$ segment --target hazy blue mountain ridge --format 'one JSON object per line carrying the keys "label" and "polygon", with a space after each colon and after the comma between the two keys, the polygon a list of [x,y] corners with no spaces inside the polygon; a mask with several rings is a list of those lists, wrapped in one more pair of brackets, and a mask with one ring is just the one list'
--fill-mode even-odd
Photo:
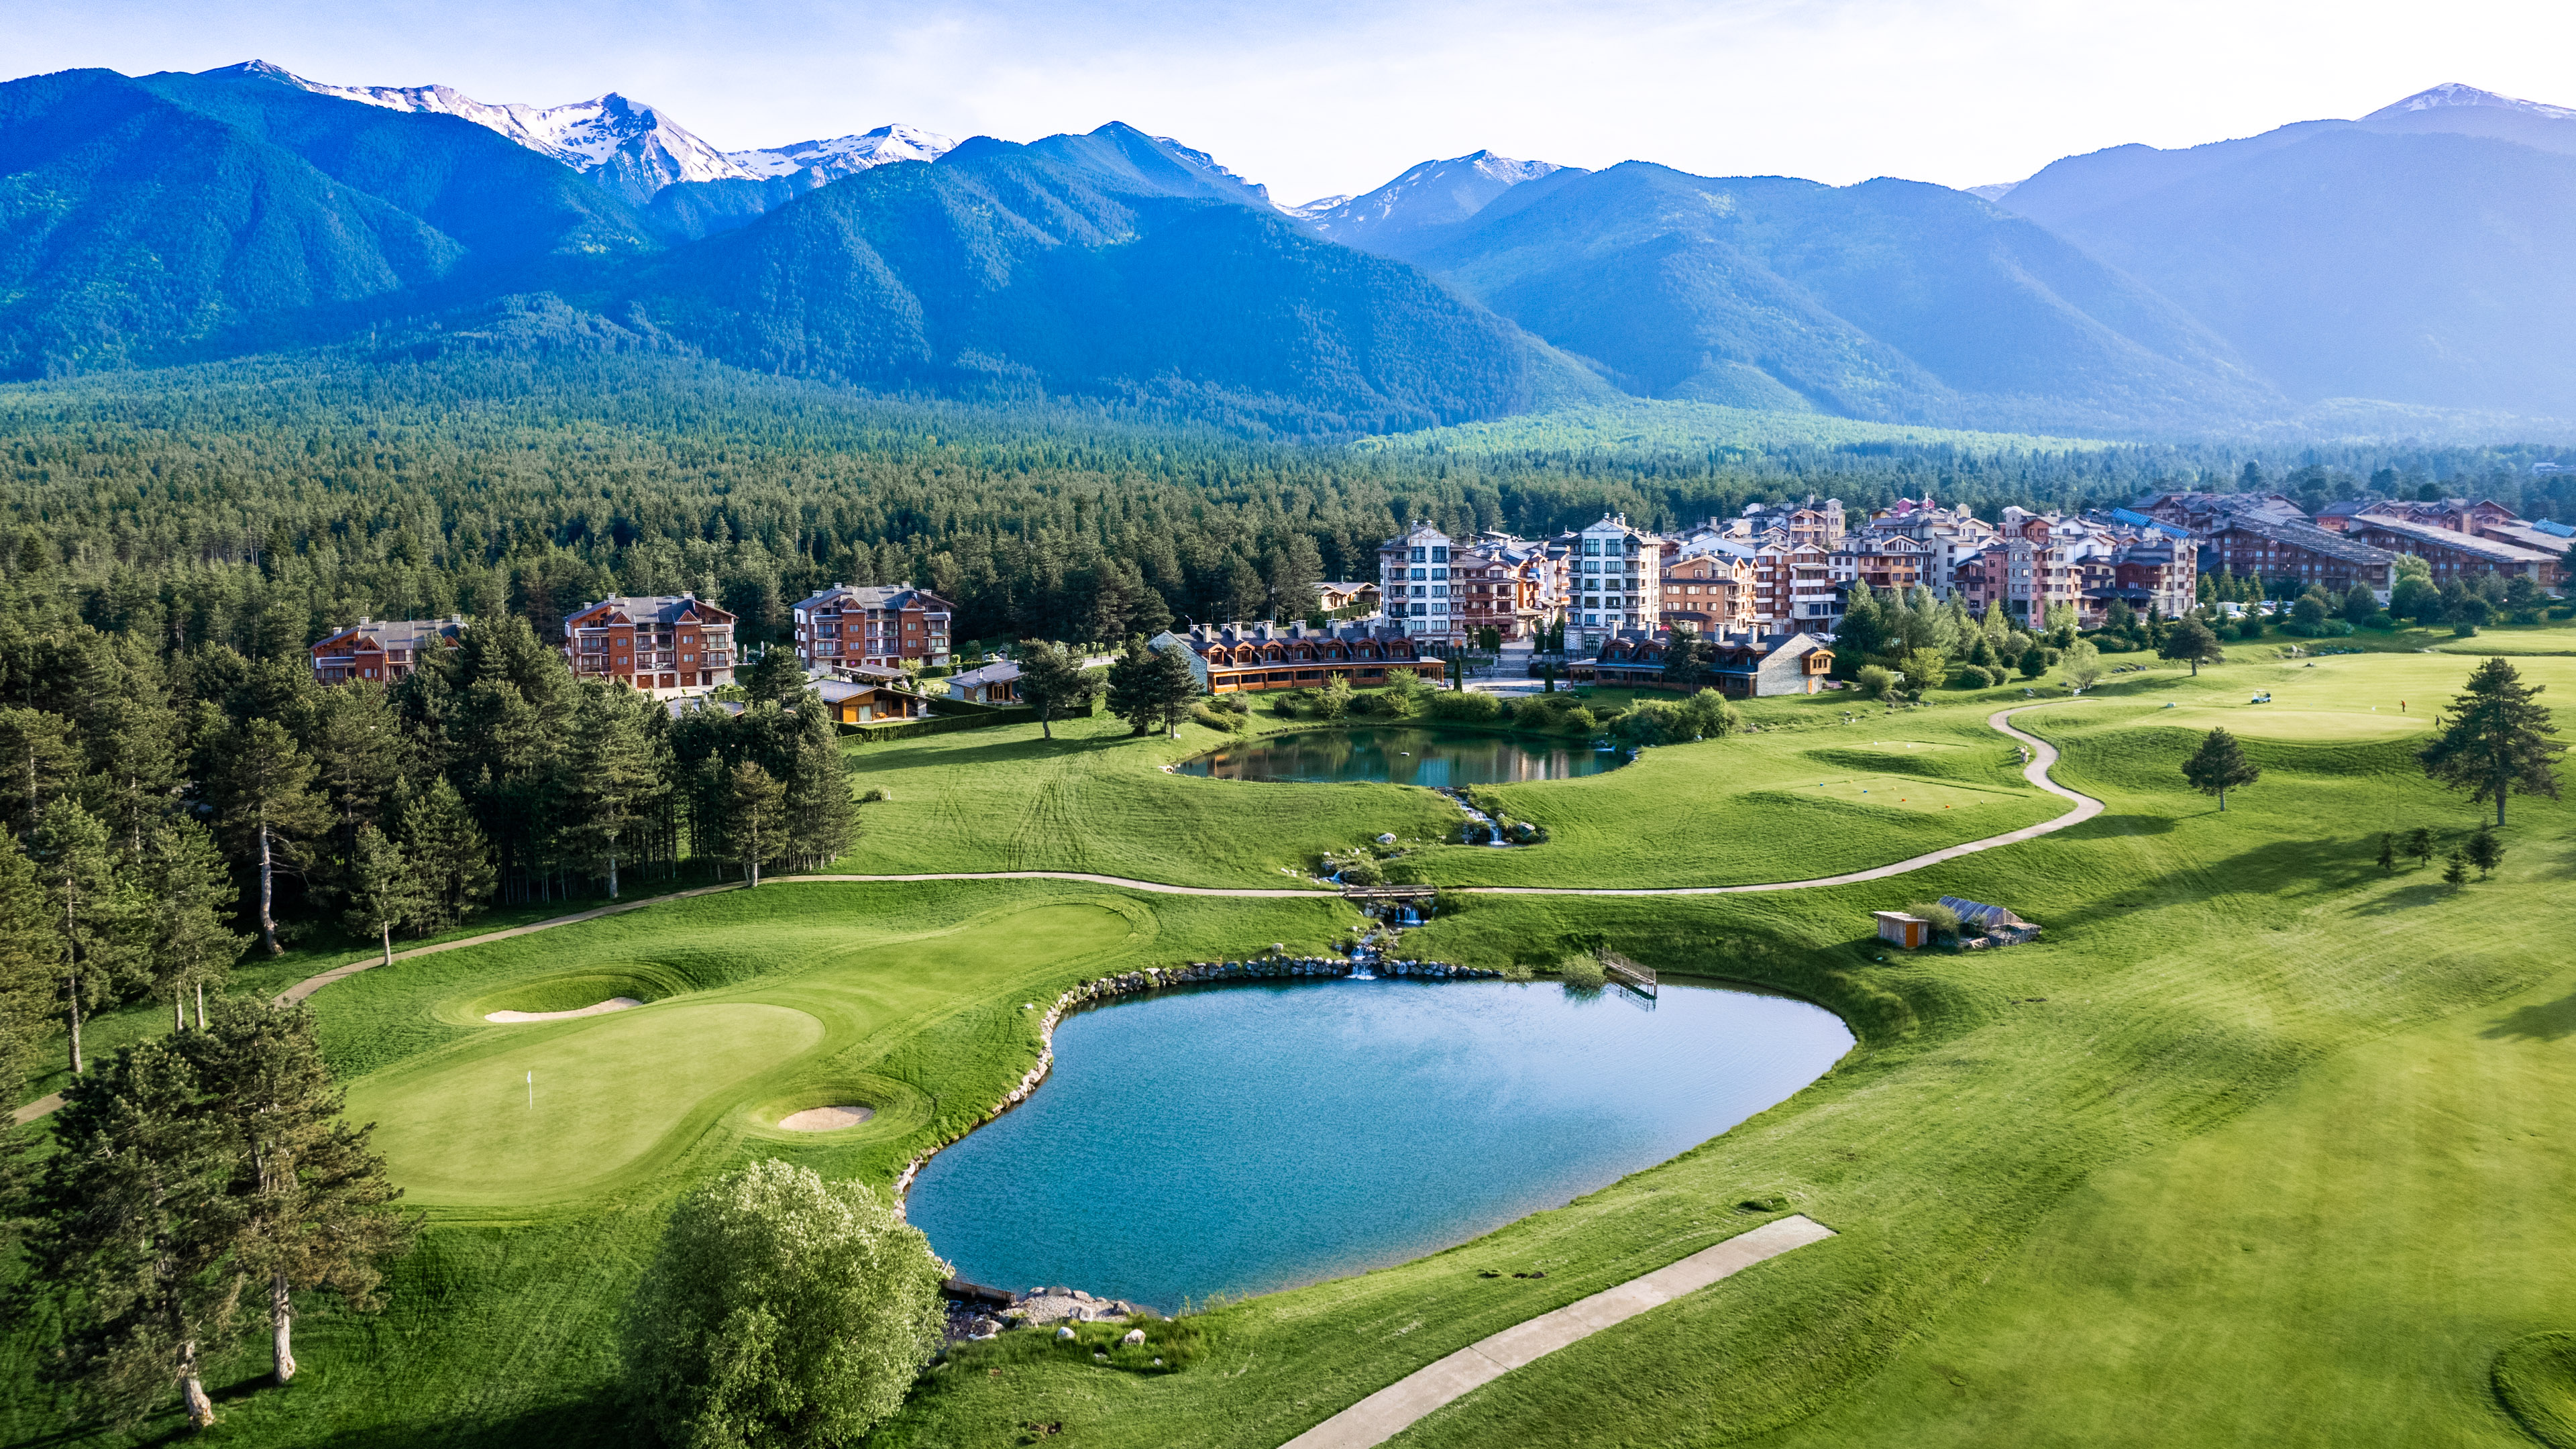
{"label": "hazy blue mountain ridge", "polygon": [[2373,398],[2449,408],[2494,408],[2545,417],[2576,414],[2576,356],[2565,343],[2576,331],[2576,157],[2468,134],[2386,133],[2348,123],[2311,123],[2247,140],[2164,153],[2135,146],[2057,162],[2009,194],[2002,204],[2032,217],[2191,311],[2294,399]]}
{"label": "hazy blue mountain ridge", "polygon": [[1887,179],[1841,189],[1788,178],[1705,178],[1635,161],[1608,170],[1521,186],[1415,259],[1567,351],[1596,360],[1630,392],[1755,407],[1794,406],[1883,421],[2026,418],[2058,427],[2257,415],[2279,400],[2221,341],[2179,309],[2038,226],[1958,191]]}

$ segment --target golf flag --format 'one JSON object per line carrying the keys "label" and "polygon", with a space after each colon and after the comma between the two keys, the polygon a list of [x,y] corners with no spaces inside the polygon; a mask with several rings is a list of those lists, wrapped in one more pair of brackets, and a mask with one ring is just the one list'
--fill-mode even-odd
{"label": "golf flag", "polygon": [[528,1105],[532,1110],[533,1104],[533,1073],[532,1069],[527,1072],[528,1098]]}

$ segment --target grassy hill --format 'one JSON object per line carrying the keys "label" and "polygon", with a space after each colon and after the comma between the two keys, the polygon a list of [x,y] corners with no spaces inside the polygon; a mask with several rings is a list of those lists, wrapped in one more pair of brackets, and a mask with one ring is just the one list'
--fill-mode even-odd
{"label": "grassy hill", "polygon": [[[2064,749],[2058,777],[2110,807],[2074,830],[1858,887],[1717,898],[1462,897],[1410,944],[1438,958],[1497,965],[1597,940],[1666,971],[1752,982],[1831,1006],[1861,1045],[1814,1087],[1685,1155],[1434,1257],[1212,1311],[1199,1364],[1164,1378],[1115,1377],[1020,1334],[951,1355],[873,1445],[1005,1446],[1042,1421],[1078,1444],[1264,1448],[1467,1342],[1675,1259],[1761,1220],[1737,1205],[1776,1195],[1839,1234],[1538,1361],[1417,1425],[1407,1443],[2197,1444],[2514,1443],[2485,1371],[2505,1344],[2570,1322],[2576,1259],[2558,1226],[2569,1171],[2550,1145],[2576,1090],[2561,1050],[2576,978],[2555,950],[2557,885],[2576,846],[2576,809],[2518,801],[2497,877],[2448,887],[2434,870],[2374,864],[2376,833],[2422,825],[2457,840],[2478,812],[2424,780],[2411,759],[2414,708],[2446,698],[2475,660],[2396,651],[2297,659],[2243,645],[2223,667],[2137,676],[2019,720]],[[1034,1053],[1024,1002],[1101,972],[1282,942],[1320,946],[1353,920],[1338,901],[1192,900],[1042,882],[779,886],[697,899],[367,973],[317,994],[328,1049],[434,1221],[382,1317],[309,1319],[305,1378],[284,1394],[256,1387],[252,1356],[224,1371],[226,1436],[254,1444],[622,1442],[607,1329],[672,1193],[731,1162],[771,1153],[880,1181],[920,1145],[963,1128]],[[1761,734],[1662,751],[1611,775],[1515,788],[1515,806],[1556,829],[1550,845],[1482,855],[1579,877],[1661,815],[1698,826],[1619,866],[1633,885],[1702,879],[1776,856],[1787,875],[1836,850],[1895,858],[1947,811],[1861,804],[1822,786],[1868,778],[1987,794],[1990,696],[1939,694],[1935,706],[1848,726],[1836,696],[1754,702]],[[1205,874],[1256,882],[1302,845],[1422,809],[1419,791],[1172,779],[1154,767],[1174,746],[988,732],[980,760],[951,736],[862,748],[854,763],[898,798],[870,809],[864,856],[913,842],[949,867],[1172,865],[1197,848]],[[1871,937],[1868,912],[1943,892],[2004,903],[2047,927],[2039,944],[1979,953],[1895,953]],[[2212,721],[2237,731],[2264,775],[2220,812],[2181,782],[2178,764]],[[112,1443],[57,1419],[30,1385],[32,1339],[0,1340],[0,1437]],[[575,1062],[688,1064],[549,1099],[538,1119],[503,1089]],[[861,1129],[796,1141],[765,1126],[774,1114],[862,1090],[889,1109]],[[643,1012],[523,1028],[483,1025],[490,1008],[544,1009],[612,985],[654,1000]],[[2520,666],[2557,698],[2576,692],[2572,659],[2530,654]],[[1125,826],[1102,812],[1137,779],[1169,787]],[[977,822],[1035,784],[1071,809]]]}

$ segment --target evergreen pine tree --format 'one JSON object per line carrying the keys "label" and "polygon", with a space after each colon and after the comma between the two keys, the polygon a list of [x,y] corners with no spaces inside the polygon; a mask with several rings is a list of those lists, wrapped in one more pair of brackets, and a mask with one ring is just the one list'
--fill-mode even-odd
{"label": "evergreen pine tree", "polygon": [[57,938],[53,954],[61,975],[71,1071],[77,1076],[87,1070],[81,1038],[86,1015],[113,1000],[121,977],[130,968],[129,931],[132,913],[125,884],[117,875],[114,855],[104,826],[72,799],[60,796],[48,804],[28,837],[27,852],[46,898],[49,923]]}
{"label": "evergreen pine tree", "polygon": [[1138,737],[1150,733],[1162,716],[1162,706],[1156,690],[1155,655],[1147,649],[1142,636],[1130,636],[1123,654],[1110,665],[1107,674],[1107,707],[1113,715],[1128,722]]}
{"label": "evergreen pine tree", "polygon": [[84,760],[70,719],[33,708],[0,708],[0,817],[12,833],[24,838],[33,828],[45,805],[72,787],[81,776]]}
{"label": "evergreen pine tree", "polygon": [[[36,1074],[59,979],[59,950],[47,898],[25,853],[16,841],[0,836],[0,1106],[13,1106],[25,1100],[30,1079]],[[34,1126],[18,1124],[12,1114],[0,1113],[0,1261],[16,1252],[20,1222],[16,1212],[27,1185],[26,1150],[35,1134]]]}
{"label": "evergreen pine tree", "polygon": [[153,829],[137,867],[137,902],[147,929],[140,933],[155,995],[171,1001],[175,1026],[185,1028],[187,1003],[193,996],[197,1026],[207,1026],[206,993],[209,986],[220,987],[248,945],[249,938],[228,928],[238,900],[219,848],[204,827],[192,820],[180,819]]}
{"label": "evergreen pine tree", "polygon": [[2467,861],[2478,870],[2481,881],[2488,879],[2500,863],[2504,853],[2503,843],[2492,826],[2482,824],[2466,844],[2464,851]]}
{"label": "evergreen pine tree", "polygon": [[2504,826],[2506,795],[2515,793],[2560,798],[2560,788],[2553,766],[2568,747],[2550,737],[2557,733],[2549,707],[2536,699],[2546,687],[2525,685],[2514,665],[2496,656],[2478,666],[2450,707],[2434,739],[2417,753],[2429,777],[2453,789],[2469,789],[2474,802],[2495,804],[2495,826]]}
{"label": "evergreen pine tree", "polygon": [[2182,772],[2191,785],[2202,793],[2217,796],[2221,813],[2226,810],[2226,791],[2255,783],[2261,772],[2246,759],[2238,741],[2225,728],[2213,728],[2192,756],[2183,763]]}
{"label": "evergreen pine tree", "polygon": [[71,1084],[53,1125],[60,1150],[46,1160],[33,1201],[36,1223],[29,1236],[36,1275],[60,1293],[66,1316],[63,1348],[51,1371],[87,1404],[126,1427],[137,1422],[175,1386],[192,1426],[202,1429],[214,1421],[214,1405],[201,1384],[205,1363],[223,1351],[244,1280],[232,1256],[236,1219],[229,1189],[232,1160],[217,1114],[204,1109],[198,1078],[173,1038],[150,1038],[122,1049]]}
{"label": "evergreen pine tree", "polygon": [[1052,741],[1051,722],[1056,713],[1085,706],[1096,694],[1100,682],[1067,650],[1045,641],[1029,641],[1022,646],[1018,663],[1021,671],[1020,694],[1023,701],[1037,711],[1045,738]]}
{"label": "evergreen pine tree", "polygon": [[819,698],[811,695],[795,716],[792,763],[784,781],[782,826],[785,834],[784,854],[810,869],[818,869],[844,853],[857,838],[859,827],[849,781],[842,769],[837,729],[822,709]]}
{"label": "evergreen pine tree", "polygon": [[1201,694],[1201,688],[1191,666],[1191,657],[1185,647],[1176,644],[1168,648],[1151,652],[1147,684],[1160,721],[1170,737],[1177,738],[1177,725],[1187,717]]}
{"label": "evergreen pine tree", "polygon": [[[657,708],[650,699],[623,685],[590,680],[581,686],[572,741],[561,762],[565,778],[566,834],[582,843],[586,854],[603,864],[610,899],[620,895],[619,865],[621,849],[656,802],[660,785],[641,712]],[[812,713],[821,718],[819,699]]]}
{"label": "evergreen pine tree", "polygon": [[322,1059],[309,1007],[242,995],[220,1002],[210,1031],[191,1034],[182,1046],[228,1137],[233,1166],[227,1182],[235,1266],[264,1298],[272,1336],[273,1379],[285,1385],[297,1372],[291,1342],[296,1290],[327,1288],[357,1311],[372,1309],[385,1262],[407,1251],[417,1230],[416,1218],[386,1208],[400,1196],[368,1142],[372,1128],[343,1120],[344,1095]]}
{"label": "evergreen pine tree", "polygon": [[348,873],[346,924],[350,929],[379,937],[385,965],[392,965],[391,935],[396,928],[415,923],[429,908],[429,891],[403,849],[372,824],[360,826]]}
{"label": "evergreen pine tree", "polygon": [[253,718],[216,736],[201,771],[219,826],[255,873],[258,896],[257,918],[262,944],[270,957],[281,953],[275,921],[275,876],[280,869],[293,869],[301,859],[300,842],[322,831],[329,820],[324,801],[312,790],[313,764],[285,729],[268,718]]}
{"label": "evergreen pine tree", "polygon": [[2198,618],[2185,618],[2169,630],[2158,650],[2159,656],[2168,660],[2188,663],[2195,678],[2202,663],[2223,663],[2225,657],[2223,648],[2210,628]]}
{"label": "evergreen pine tree", "polygon": [[726,843],[731,857],[743,866],[749,886],[757,888],[761,866],[781,853],[780,817],[784,800],[784,787],[755,761],[743,761],[724,775]]}
{"label": "evergreen pine tree", "polygon": [[419,873],[426,892],[424,914],[417,924],[428,930],[446,929],[476,913],[493,892],[495,882],[491,848],[455,787],[442,776],[433,776],[426,788],[398,790],[393,814],[394,834]]}

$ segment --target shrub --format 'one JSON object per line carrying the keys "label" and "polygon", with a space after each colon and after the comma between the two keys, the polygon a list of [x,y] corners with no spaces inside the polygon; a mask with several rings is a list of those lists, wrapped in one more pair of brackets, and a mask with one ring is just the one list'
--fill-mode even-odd
{"label": "shrub", "polygon": [[1872,664],[1861,666],[1855,677],[1856,682],[1871,698],[1885,698],[1895,683],[1893,672],[1884,666]]}
{"label": "shrub", "polygon": [[860,803],[864,804],[888,802],[893,798],[889,790],[884,787],[874,787],[865,792],[860,798]]}
{"label": "shrub", "polygon": [[717,1177],[682,1198],[626,1307],[619,1338],[630,1391],[644,1424],[666,1442],[702,1449],[851,1442],[900,1405],[916,1374],[942,1342],[941,1269],[925,1238],[864,1183],[826,1182],[811,1169],[766,1160]]}
{"label": "shrub", "polygon": [[1473,692],[1441,692],[1430,697],[1427,713],[1434,719],[1459,722],[1476,723],[1492,722],[1501,714],[1503,702],[1493,695]]}
{"label": "shrub", "polygon": [[1598,728],[1599,720],[1587,706],[1576,705],[1565,710],[1561,718],[1562,727],[1588,736]]}
{"label": "shrub", "polygon": [[1997,671],[1978,665],[1971,664],[1958,667],[1950,682],[1952,688],[1973,690],[1990,687],[1999,682]]}
{"label": "shrub", "polygon": [[1563,956],[1557,964],[1557,973],[1566,985],[1587,988],[1598,988],[1605,984],[1607,978],[1604,968],[1596,955],[1587,951],[1579,951]]}
{"label": "shrub", "polygon": [[1926,920],[1931,934],[1936,938],[1957,939],[1961,931],[1961,922],[1956,912],[1947,906],[1934,901],[1916,903],[1905,907],[1905,913]]}
{"label": "shrub", "polygon": [[1384,883],[1384,874],[1376,862],[1363,858],[1346,863],[1341,867],[1340,878],[1343,883],[1360,886],[1374,886]]}
{"label": "shrub", "polygon": [[2141,646],[2125,636],[2107,633],[2094,640],[2098,650],[2103,653],[2125,653],[2137,651]]}

